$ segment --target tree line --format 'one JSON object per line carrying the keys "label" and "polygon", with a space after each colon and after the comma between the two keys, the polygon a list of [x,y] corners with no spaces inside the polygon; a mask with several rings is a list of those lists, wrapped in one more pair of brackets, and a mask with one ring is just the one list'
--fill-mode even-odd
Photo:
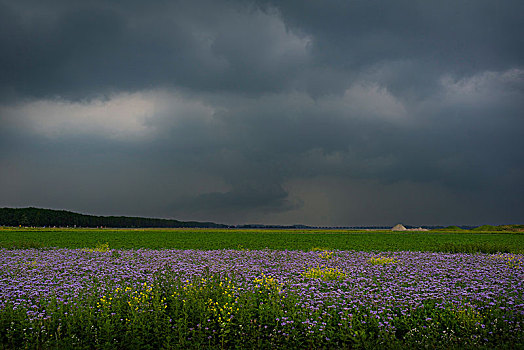
{"label": "tree line", "polygon": [[210,222],[198,222],[192,221],[186,222],[177,220],[137,217],[115,216],[102,216],[86,215],[63,210],[58,210],[35,208],[31,207],[29,208],[0,208],[0,226],[21,226],[26,227],[30,226],[39,227],[101,227],[124,228],[172,228],[183,227],[190,228],[194,227],[209,228],[227,228],[227,225],[218,224]]}

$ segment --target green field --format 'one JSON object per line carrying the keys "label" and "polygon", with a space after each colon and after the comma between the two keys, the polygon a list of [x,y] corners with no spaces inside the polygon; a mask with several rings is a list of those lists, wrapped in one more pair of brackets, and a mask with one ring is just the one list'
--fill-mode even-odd
{"label": "green field", "polygon": [[445,252],[524,253],[524,234],[520,232],[484,232],[472,231],[450,232],[441,231],[435,232],[412,232],[332,230],[253,230],[191,229],[53,229],[9,228],[0,228],[0,248],[46,248],[50,247],[69,248],[88,248],[107,243],[112,249],[199,249],[203,250],[226,249],[245,249],[258,250],[262,249],[287,250],[310,250],[314,248],[336,250],[377,251],[426,251]]}

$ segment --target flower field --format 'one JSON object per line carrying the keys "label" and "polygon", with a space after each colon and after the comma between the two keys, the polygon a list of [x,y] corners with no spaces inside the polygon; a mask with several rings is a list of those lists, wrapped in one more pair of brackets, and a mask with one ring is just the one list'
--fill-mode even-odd
{"label": "flower field", "polygon": [[516,348],[524,346],[524,254],[467,254],[463,253],[322,251],[256,250],[116,250],[103,247],[99,249],[0,249],[0,342],[3,348],[219,348],[421,348]]}

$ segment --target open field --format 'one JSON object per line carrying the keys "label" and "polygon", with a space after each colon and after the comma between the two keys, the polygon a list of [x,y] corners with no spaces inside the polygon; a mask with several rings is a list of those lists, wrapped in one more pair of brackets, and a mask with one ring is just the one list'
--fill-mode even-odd
{"label": "open field", "polygon": [[511,254],[460,254],[408,252],[384,253],[345,251],[212,250],[99,250],[74,249],[34,249],[0,250],[0,343],[4,349],[33,348],[181,348],[289,348],[293,349],[316,348],[332,349],[347,348],[455,348],[510,349],[524,347],[524,256]]}
{"label": "open field", "polygon": [[524,235],[519,233],[372,232],[338,231],[200,230],[23,229],[1,228],[0,233],[0,349],[37,348],[63,349],[164,348],[170,349],[213,348],[289,348],[293,349],[386,348],[430,348],[511,349],[524,347]]}
{"label": "open field", "polygon": [[208,229],[149,229],[137,230],[125,229],[121,230],[109,229],[28,229],[2,228],[0,232],[0,247],[9,248],[39,248],[48,247],[71,248],[85,248],[94,247],[98,244],[108,243],[110,248],[121,249],[200,249],[204,250],[221,249],[248,249],[309,250],[313,248],[366,251],[426,251],[445,252],[524,253],[524,233],[511,233],[467,231],[461,232],[411,232],[331,230],[230,230]]}

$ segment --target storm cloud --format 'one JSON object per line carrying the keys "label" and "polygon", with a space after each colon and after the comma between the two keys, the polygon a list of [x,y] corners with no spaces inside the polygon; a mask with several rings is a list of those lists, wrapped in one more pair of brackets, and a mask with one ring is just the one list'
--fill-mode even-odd
{"label": "storm cloud", "polygon": [[415,225],[482,224],[522,223],[524,210],[524,27],[522,1],[443,1],[431,3],[372,1],[327,2],[323,1],[48,1],[0,1],[0,206],[57,208],[102,215],[134,215],[231,223],[302,224],[326,226],[392,225],[398,222]]}

